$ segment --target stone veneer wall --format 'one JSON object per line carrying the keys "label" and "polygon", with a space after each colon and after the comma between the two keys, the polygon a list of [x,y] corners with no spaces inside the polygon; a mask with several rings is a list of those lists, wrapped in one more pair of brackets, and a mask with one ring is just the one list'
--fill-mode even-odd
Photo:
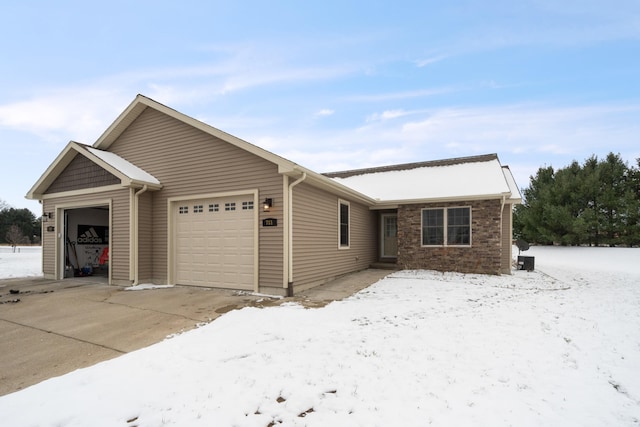
{"label": "stone veneer wall", "polygon": [[[404,205],[398,207],[398,265],[404,269],[426,269],[442,271],[454,271],[464,273],[501,274],[501,200],[484,200],[482,201],[464,201],[443,203]],[[470,247],[422,247],[421,242],[421,213],[423,208],[437,208],[458,207],[471,206],[471,218],[472,226]]]}

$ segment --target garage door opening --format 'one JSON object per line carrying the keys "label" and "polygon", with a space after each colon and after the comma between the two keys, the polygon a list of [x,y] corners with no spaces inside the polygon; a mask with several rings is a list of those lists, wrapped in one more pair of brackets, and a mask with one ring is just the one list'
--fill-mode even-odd
{"label": "garage door opening", "polygon": [[68,209],[64,210],[64,229],[61,237],[64,249],[62,262],[64,269],[64,278],[85,278],[92,277],[108,281],[109,273],[109,239],[110,235],[109,222],[109,205]]}

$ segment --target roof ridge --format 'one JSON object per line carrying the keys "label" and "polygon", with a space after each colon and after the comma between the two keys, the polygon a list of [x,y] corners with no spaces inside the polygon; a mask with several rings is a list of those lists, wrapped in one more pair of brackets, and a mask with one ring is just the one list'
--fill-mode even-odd
{"label": "roof ridge", "polygon": [[499,159],[496,153],[492,153],[488,154],[436,160],[392,165],[342,171],[322,173],[325,176],[329,178],[347,178],[352,176],[383,172],[407,170],[426,167],[449,166],[459,164],[490,161]]}

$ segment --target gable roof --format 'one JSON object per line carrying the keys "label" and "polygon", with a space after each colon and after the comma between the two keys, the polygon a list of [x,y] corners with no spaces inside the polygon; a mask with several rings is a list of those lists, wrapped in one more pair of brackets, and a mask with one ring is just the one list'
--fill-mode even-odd
{"label": "gable roof", "polygon": [[146,108],[152,108],[199,130],[277,165],[279,173],[297,179],[303,178],[307,183],[338,195],[349,197],[374,208],[385,207],[400,203],[463,199],[502,198],[516,204],[522,199],[508,167],[504,171],[495,154],[380,167],[324,174],[320,174],[184,114],[142,95],[138,95],[105,131],[91,147],[71,141],[26,195],[29,199],[40,199],[51,184],[79,152],[120,179],[123,186],[141,187],[146,185],[151,189],[160,189],[163,185],[150,174],[111,152],[109,148],[140,115]]}
{"label": "gable roof", "polygon": [[120,136],[138,117],[146,108],[152,108],[204,132],[267,160],[280,166],[284,169],[293,169],[296,164],[286,159],[205,123],[140,94],[138,94],[134,100],[116,119],[104,132],[92,146],[96,149],[107,150]]}
{"label": "gable roof", "polygon": [[158,189],[162,188],[160,181],[145,171],[113,153],[108,152],[96,149],[86,145],[71,141],[67,145],[45,172],[29,191],[26,196],[29,199],[41,199],[45,192],[77,155],[84,156],[97,165],[109,172],[120,180],[123,187],[142,187],[146,185],[151,189]]}
{"label": "gable roof", "polygon": [[376,202],[371,198],[339,183],[328,179],[322,175],[248,142],[171,108],[139,93],[132,102],[105,131],[92,146],[97,149],[107,150],[127,128],[147,108],[152,108],[197,129],[277,165],[279,173],[298,179],[304,176],[307,183],[335,193],[345,195],[370,205]]}
{"label": "gable roof", "polygon": [[515,184],[508,168],[503,169],[496,154],[487,154],[478,156],[457,158],[346,171],[325,174],[325,176],[365,194],[384,204],[414,203],[427,201],[470,200],[500,198],[514,202],[519,199],[519,191],[516,197],[508,177]]}

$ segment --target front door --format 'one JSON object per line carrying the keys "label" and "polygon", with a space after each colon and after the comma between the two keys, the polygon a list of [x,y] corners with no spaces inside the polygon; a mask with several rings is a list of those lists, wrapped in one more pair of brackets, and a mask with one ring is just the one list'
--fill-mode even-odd
{"label": "front door", "polygon": [[381,233],[382,238],[381,247],[382,248],[381,255],[382,258],[397,258],[397,214],[383,214],[381,217],[381,224],[382,228]]}

